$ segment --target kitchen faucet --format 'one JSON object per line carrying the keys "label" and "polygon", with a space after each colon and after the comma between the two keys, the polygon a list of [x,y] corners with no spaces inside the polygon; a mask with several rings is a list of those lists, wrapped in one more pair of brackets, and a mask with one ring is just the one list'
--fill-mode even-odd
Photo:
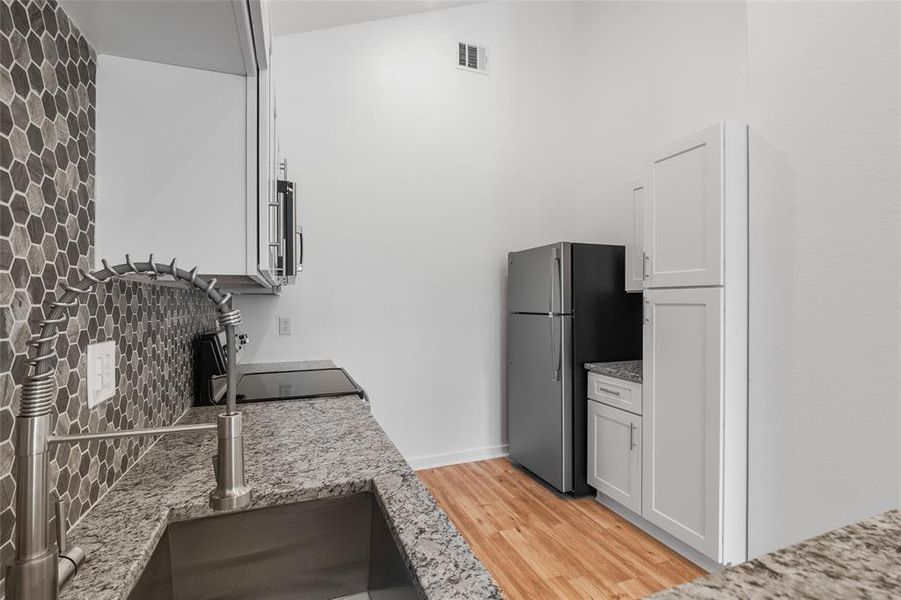
{"label": "kitchen faucet", "polygon": [[[244,482],[242,415],[236,408],[236,369],[235,328],[241,321],[240,311],[231,309],[231,294],[222,294],[215,288],[216,278],[207,281],[197,276],[197,267],[187,271],[178,268],[174,259],[170,264],[155,263],[151,254],[147,262],[134,263],[127,254],[125,263],[113,266],[102,260],[103,268],[93,272],[79,271],[83,279],[73,285],[62,282],[63,295],[49,305],[49,314],[41,323],[40,332],[28,344],[34,349],[30,360],[30,372],[23,383],[16,439],[16,533],[15,556],[7,571],[7,599],[12,600],[55,600],[64,584],[74,575],[85,556],[81,548],[67,548],[65,522],[59,501],[56,506],[57,543],[50,543],[48,510],[49,490],[48,466],[51,446],[117,438],[218,431],[218,453],[214,458],[216,485],[209,495],[210,506],[215,510],[239,509],[250,505],[253,490]],[[216,306],[218,324],[225,328],[227,359],[227,400],[225,413],[218,415],[215,423],[178,425],[164,427],[54,436],[51,431],[51,415],[55,394],[55,353],[53,345],[69,318],[69,309],[78,305],[79,297],[91,293],[96,285],[117,277],[131,274],[145,274],[155,278],[166,276],[189,283],[203,291]]]}

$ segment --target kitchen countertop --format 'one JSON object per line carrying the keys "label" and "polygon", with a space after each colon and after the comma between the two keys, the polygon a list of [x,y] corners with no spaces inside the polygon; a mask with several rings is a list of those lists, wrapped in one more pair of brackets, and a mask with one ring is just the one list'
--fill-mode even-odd
{"label": "kitchen countertop", "polygon": [[595,363],[585,363],[584,368],[591,372],[636,383],[642,383],[642,360],[633,360],[631,361],[601,362]]}
{"label": "kitchen countertop", "polygon": [[[497,599],[502,596],[483,566],[373,418],[366,403],[355,396],[243,405],[245,442],[246,480],[255,490],[251,509],[372,490],[380,499],[413,578],[423,595],[430,599]],[[215,453],[216,437],[212,434],[166,436],[153,446],[70,532],[70,541],[86,550],[88,559],[59,596],[64,600],[87,598],[98,600],[126,598],[169,522],[215,514],[208,506],[208,494],[214,485],[210,457]],[[190,409],[180,423],[213,422],[219,407],[197,407]]]}
{"label": "kitchen countertop", "polygon": [[652,596],[655,600],[743,598],[753,599],[774,598],[889,598],[901,595],[901,511],[893,510],[785,548]]}

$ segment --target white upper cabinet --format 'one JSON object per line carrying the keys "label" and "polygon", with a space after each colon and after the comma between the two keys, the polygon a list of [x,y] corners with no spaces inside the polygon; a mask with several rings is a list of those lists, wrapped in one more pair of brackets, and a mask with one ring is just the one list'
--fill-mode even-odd
{"label": "white upper cabinet", "polygon": [[644,216],[644,241],[647,254],[647,277],[644,287],[682,287],[724,285],[724,258],[723,249],[725,192],[724,183],[724,146],[727,134],[726,124],[718,124],[669,145],[655,154],[651,160],[650,185]]}
{"label": "white upper cabinet", "polygon": [[715,561],[723,563],[723,484],[724,352],[724,331],[723,288],[700,288],[693,289],[645,290],[645,312],[643,379],[643,517]]}
{"label": "white upper cabinet", "polygon": [[251,78],[253,101],[257,103],[256,122],[250,126],[256,129],[255,161],[259,175],[256,192],[258,203],[257,209],[261,217],[257,222],[256,245],[250,252],[255,252],[259,259],[258,264],[260,272],[271,281],[280,281],[279,266],[284,255],[284,207],[280,204],[277,192],[278,168],[279,163],[273,68],[271,57],[271,24],[267,2],[252,2],[250,6],[250,19],[253,29],[258,70],[255,78]]}
{"label": "white upper cabinet", "polygon": [[277,196],[278,160],[268,4],[265,0],[238,0],[218,2],[187,0],[176,2],[98,0],[69,3],[76,21],[92,32],[98,54],[97,193],[97,257],[121,258],[127,252],[144,260],[151,251],[160,262],[177,257],[180,265],[197,266],[201,275],[217,278],[221,287],[234,292],[271,292],[287,282],[282,267],[287,236],[285,210]]}
{"label": "white upper cabinet", "polygon": [[163,1],[155,0],[61,0],[60,4],[94,46],[97,53],[158,63],[238,75],[252,75],[253,71],[246,59],[245,49],[253,42],[247,25],[249,9],[260,0],[233,0],[229,1],[193,0]]}
{"label": "white upper cabinet", "polygon": [[632,214],[632,225],[630,233],[630,238],[626,246],[625,271],[625,288],[627,292],[641,292],[644,286],[645,270],[646,266],[643,230],[644,226],[644,206],[648,189],[647,177],[638,177],[627,182],[625,193],[626,201],[630,206]]}

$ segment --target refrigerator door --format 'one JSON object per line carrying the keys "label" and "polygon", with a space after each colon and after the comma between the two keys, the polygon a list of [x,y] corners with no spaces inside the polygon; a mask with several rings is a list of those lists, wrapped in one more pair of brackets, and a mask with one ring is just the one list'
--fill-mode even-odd
{"label": "refrigerator door", "polygon": [[554,244],[508,254],[508,313],[554,314],[569,314],[571,310],[570,278],[571,270],[571,243],[562,242]]}
{"label": "refrigerator door", "polygon": [[571,492],[573,479],[572,408],[572,317],[522,314],[510,314],[508,318],[508,427],[510,458],[562,492]]}

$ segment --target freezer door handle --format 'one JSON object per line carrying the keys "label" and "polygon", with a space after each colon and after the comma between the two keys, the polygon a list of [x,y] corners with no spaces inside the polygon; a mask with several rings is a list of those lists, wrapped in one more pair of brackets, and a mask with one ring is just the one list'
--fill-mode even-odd
{"label": "freezer door handle", "polygon": [[549,324],[549,331],[551,346],[553,374],[553,382],[560,382],[560,375],[562,356],[562,341],[557,344],[557,337],[555,333],[555,321],[560,317],[556,317],[552,314],[548,314]]}

